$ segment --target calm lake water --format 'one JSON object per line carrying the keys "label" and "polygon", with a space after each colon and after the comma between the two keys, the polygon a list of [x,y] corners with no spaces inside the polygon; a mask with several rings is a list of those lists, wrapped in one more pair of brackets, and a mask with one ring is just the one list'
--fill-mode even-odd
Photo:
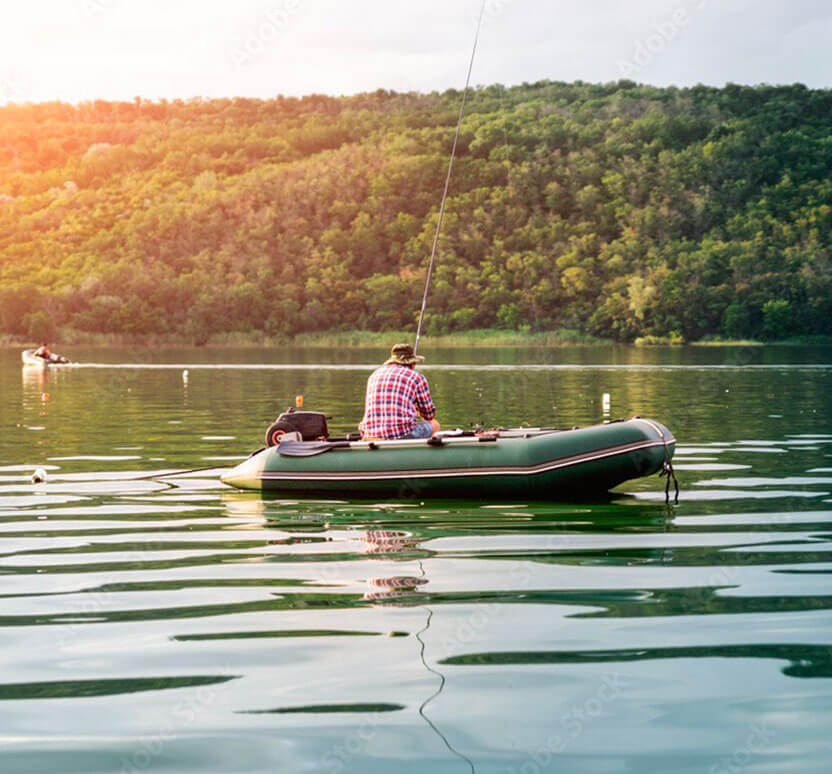
{"label": "calm lake water", "polygon": [[[532,774],[544,772],[829,772],[832,695],[832,351],[805,348],[621,349],[429,351],[427,370],[443,424],[587,424],[603,419],[601,394],[610,393],[613,419],[638,414],[664,421],[680,439],[675,464],[683,490],[678,507],[665,506],[663,481],[655,477],[626,485],[600,503],[351,502],[266,500],[221,486],[217,471],[163,480],[135,480],[162,470],[231,466],[260,444],[266,425],[301,392],[308,408],[329,412],[334,431],[351,431],[360,418],[364,381],[384,352],[190,350],[130,353],[74,348],[66,353],[90,366],[48,373],[21,373],[18,351],[0,352],[0,772],[461,772]],[[45,486],[28,483],[35,465],[50,471]]]}

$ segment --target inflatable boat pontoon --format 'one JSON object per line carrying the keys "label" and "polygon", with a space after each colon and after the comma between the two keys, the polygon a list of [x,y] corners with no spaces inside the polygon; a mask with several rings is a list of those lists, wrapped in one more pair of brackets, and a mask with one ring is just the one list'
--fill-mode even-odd
{"label": "inflatable boat pontoon", "polygon": [[504,430],[476,434],[453,431],[428,439],[389,441],[358,441],[340,440],[308,441],[286,440],[258,452],[222,477],[224,483],[242,489],[301,496],[394,497],[398,498],[551,499],[567,495],[590,496],[601,494],[625,481],[661,472],[670,464],[675,448],[675,438],[664,425],[649,419],[636,418],[578,429],[562,430],[540,428]]}

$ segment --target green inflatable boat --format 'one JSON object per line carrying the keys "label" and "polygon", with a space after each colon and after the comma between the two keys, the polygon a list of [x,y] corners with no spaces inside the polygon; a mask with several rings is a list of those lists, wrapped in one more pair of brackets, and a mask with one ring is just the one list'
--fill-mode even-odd
{"label": "green inflatable boat", "polygon": [[310,441],[286,440],[255,453],[221,478],[224,483],[242,489],[309,497],[338,496],[357,498],[424,498],[521,499],[549,500],[565,496],[589,497],[603,493],[627,480],[672,471],[670,464],[677,443],[669,430],[658,422],[641,417],[584,428],[565,430],[530,428],[474,433],[451,431],[430,439],[391,441],[356,441],[342,440]]}

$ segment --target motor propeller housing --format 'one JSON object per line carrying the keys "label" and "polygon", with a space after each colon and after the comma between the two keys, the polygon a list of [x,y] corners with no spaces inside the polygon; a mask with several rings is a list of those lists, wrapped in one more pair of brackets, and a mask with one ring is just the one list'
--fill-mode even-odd
{"label": "motor propeller housing", "polygon": [[294,409],[290,409],[278,417],[268,429],[265,438],[267,446],[274,446],[280,443],[282,436],[287,433],[298,432],[304,441],[326,440],[329,434],[327,423],[328,418],[324,413],[309,411],[298,411]]}

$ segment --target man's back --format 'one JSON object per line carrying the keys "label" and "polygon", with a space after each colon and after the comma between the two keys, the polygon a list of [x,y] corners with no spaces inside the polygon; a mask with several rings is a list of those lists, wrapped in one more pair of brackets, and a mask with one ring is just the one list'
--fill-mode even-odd
{"label": "man's back", "polygon": [[386,364],[373,372],[368,381],[365,402],[365,414],[359,428],[365,437],[374,438],[393,439],[402,438],[410,434],[419,422],[419,416],[426,420],[432,420],[436,413],[425,376],[408,365]]}

